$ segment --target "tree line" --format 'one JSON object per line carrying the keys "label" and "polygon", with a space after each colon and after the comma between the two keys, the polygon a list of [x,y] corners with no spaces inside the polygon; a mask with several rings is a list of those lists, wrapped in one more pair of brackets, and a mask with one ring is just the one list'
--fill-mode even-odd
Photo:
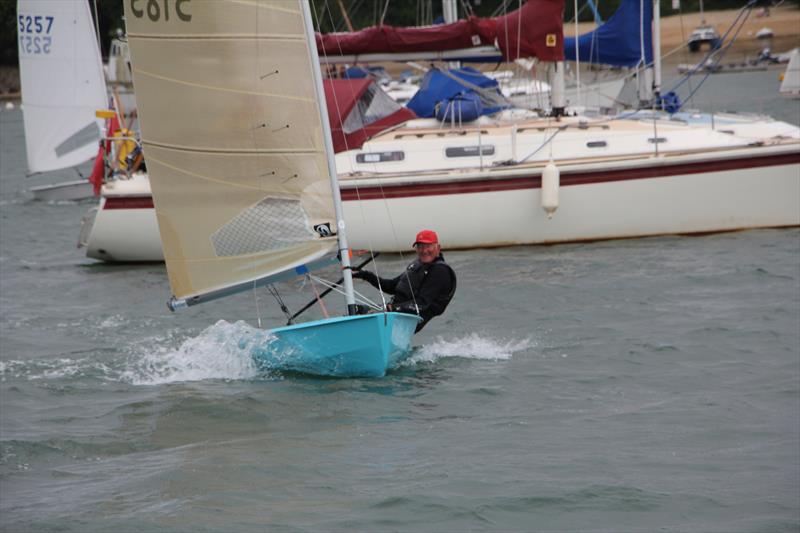
{"label": "tree line", "polygon": [[[341,0],[351,25],[355,30],[378,24],[381,20],[395,26],[411,26],[435,22],[442,17],[442,0],[392,0],[356,0]],[[16,0],[0,0],[0,64],[13,66],[18,63]],[[124,31],[123,10],[123,0],[85,0],[92,3],[92,13],[96,1],[102,55],[107,57],[110,40],[120,28]],[[340,0],[316,0],[311,2],[317,24],[323,32],[348,30],[346,19],[340,8]],[[458,0],[460,17],[471,14],[481,17],[501,15],[517,8],[521,0]],[[671,0],[662,0],[660,5],[661,15],[666,16],[699,11],[700,0],[680,0],[680,10],[673,10]],[[739,8],[746,4],[743,0],[704,0],[704,9],[708,11]],[[605,2],[594,0],[600,15],[605,21],[616,9],[621,0],[609,0]],[[593,21],[593,14],[585,2],[579,2],[579,21]],[[566,1],[564,19],[571,22],[574,18],[574,2]],[[770,0],[760,0],[760,5],[771,6],[776,2]],[[800,0],[787,0],[795,6],[800,6]]]}

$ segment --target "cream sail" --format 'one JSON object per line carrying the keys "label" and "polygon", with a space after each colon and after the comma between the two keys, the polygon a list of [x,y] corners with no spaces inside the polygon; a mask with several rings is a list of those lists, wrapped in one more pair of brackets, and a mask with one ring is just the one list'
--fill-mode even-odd
{"label": "cream sail", "polygon": [[106,107],[106,88],[100,54],[88,2],[84,0],[17,0],[17,25],[24,126],[29,174],[72,167],[88,161],[97,154],[102,122],[95,117],[95,111]]}
{"label": "cream sail", "polygon": [[321,122],[311,68],[316,68],[307,41],[301,7],[299,1],[213,0],[168,1],[164,3],[124,2],[142,137],[173,296],[184,299],[252,282],[317,260],[334,251],[336,225]]}
{"label": "cream sail", "polygon": [[269,367],[277,356],[284,369],[335,376],[380,376],[410,353],[411,338],[420,317],[396,312],[357,315],[341,204],[323,90],[308,4],[301,0],[183,0],[143,3],[132,0],[125,2],[134,84],[139,106],[144,152],[147,157],[155,205],[172,291],[171,309],[192,305],[310,271],[333,258],[338,245],[347,315],[299,324],[273,329],[264,342],[257,342],[252,355],[257,364]]}

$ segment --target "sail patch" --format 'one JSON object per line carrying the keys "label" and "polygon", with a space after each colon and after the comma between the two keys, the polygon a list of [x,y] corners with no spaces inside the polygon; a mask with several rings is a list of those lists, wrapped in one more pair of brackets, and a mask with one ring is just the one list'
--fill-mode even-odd
{"label": "sail patch", "polygon": [[268,197],[240,213],[212,235],[211,239],[216,255],[222,257],[243,255],[278,250],[302,244],[319,237],[311,230],[308,217],[299,200]]}
{"label": "sail patch", "polygon": [[54,149],[57,157],[61,157],[88,144],[97,142],[100,138],[100,131],[97,122],[93,121],[71,135]]}

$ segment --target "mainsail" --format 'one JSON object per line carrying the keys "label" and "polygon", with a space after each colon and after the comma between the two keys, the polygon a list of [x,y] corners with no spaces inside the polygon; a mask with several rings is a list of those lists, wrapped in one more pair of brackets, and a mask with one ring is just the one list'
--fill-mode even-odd
{"label": "mainsail", "polygon": [[76,166],[94,157],[97,152],[102,123],[95,115],[95,111],[106,107],[106,88],[99,49],[87,0],[18,0],[17,10],[20,74],[28,170],[31,174]]}
{"label": "mainsail", "polygon": [[336,246],[336,228],[329,172],[325,156],[323,128],[311,69],[319,69],[308,46],[300,0],[181,0],[155,3],[125,2],[125,14],[143,142],[170,282],[175,298],[191,300],[213,293],[240,290],[287,271],[304,272],[308,265],[331,254]]}

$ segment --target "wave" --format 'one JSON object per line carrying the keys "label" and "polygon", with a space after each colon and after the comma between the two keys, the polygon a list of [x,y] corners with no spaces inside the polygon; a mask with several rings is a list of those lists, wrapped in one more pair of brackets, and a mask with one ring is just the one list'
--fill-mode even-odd
{"label": "wave", "polygon": [[122,374],[122,379],[135,385],[156,385],[176,382],[195,381],[212,379],[243,380],[257,378],[260,372],[251,355],[251,346],[260,340],[266,338],[269,334],[242,321],[231,323],[221,320],[194,337],[187,339],[175,350],[167,348],[157,348],[142,354],[138,361]]}
{"label": "wave", "polygon": [[[241,321],[233,323],[221,320],[194,336],[186,339],[178,330],[171,330],[160,336],[147,339],[112,355],[95,353],[81,357],[0,362],[0,379],[50,380],[67,379],[87,379],[147,386],[206,380],[228,380],[281,379],[285,370],[292,368],[291,361],[292,353],[270,352],[272,334]],[[429,364],[445,358],[460,358],[501,361],[510,359],[515,353],[537,346],[531,339],[515,340],[500,340],[473,333],[465,337],[447,340],[440,338],[430,344],[416,347],[410,356],[401,366],[406,368],[421,364]],[[117,316],[110,316],[98,325],[101,330],[116,327],[121,319]]]}
{"label": "wave", "polygon": [[440,337],[431,344],[425,345],[417,348],[405,364],[410,365],[421,363],[432,363],[444,358],[461,358],[499,361],[511,359],[514,353],[528,350],[537,346],[536,342],[528,338],[520,340],[500,340],[489,337],[484,337],[477,333],[471,333],[465,337],[447,340]]}

